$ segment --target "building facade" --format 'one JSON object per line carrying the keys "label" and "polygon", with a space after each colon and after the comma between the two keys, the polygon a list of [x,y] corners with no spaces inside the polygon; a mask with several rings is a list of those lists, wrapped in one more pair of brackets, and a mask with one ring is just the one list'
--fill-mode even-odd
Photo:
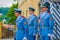
{"label": "building facade", "polygon": [[39,12],[39,4],[40,0],[19,0],[18,7],[20,9],[22,9],[22,15],[23,15],[28,18],[29,14],[29,9],[28,9],[31,5],[34,9],[35,7],[35,14],[38,15],[39,14],[38,10]]}

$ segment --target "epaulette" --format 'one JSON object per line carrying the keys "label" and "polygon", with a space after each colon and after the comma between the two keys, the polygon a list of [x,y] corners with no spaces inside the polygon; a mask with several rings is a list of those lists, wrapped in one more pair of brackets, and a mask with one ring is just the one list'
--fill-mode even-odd
{"label": "epaulette", "polygon": [[36,16],[36,14],[33,15]]}
{"label": "epaulette", "polygon": [[21,17],[26,18],[24,16]]}
{"label": "epaulette", "polygon": [[51,14],[49,11],[48,14]]}

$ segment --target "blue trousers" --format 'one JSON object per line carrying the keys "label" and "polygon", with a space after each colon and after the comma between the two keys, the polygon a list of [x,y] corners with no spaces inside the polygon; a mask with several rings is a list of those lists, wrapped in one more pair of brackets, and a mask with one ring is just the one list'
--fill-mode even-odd
{"label": "blue trousers", "polygon": [[24,34],[24,32],[19,30],[19,31],[16,32],[16,40],[23,40]]}
{"label": "blue trousers", "polygon": [[42,36],[41,35],[40,40],[49,40],[49,37],[47,36]]}
{"label": "blue trousers", "polygon": [[28,40],[35,40],[35,36],[31,34],[31,35],[28,36]]}

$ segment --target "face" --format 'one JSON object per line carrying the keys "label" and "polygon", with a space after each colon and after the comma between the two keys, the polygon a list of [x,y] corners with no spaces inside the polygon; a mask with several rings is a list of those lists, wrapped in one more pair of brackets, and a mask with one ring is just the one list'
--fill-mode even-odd
{"label": "face", "polygon": [[19,17],[17,16],[21,15],[17,12],[15,14],[15,16]]}
{"label": "face", "polygon": [[40,10],[43,12],[44,12],[48,10],[49,9],[45,7]]}
{"label": "face", "polygon": [[33,14],[34,12],[30,10],[29,9],[29,14]]}

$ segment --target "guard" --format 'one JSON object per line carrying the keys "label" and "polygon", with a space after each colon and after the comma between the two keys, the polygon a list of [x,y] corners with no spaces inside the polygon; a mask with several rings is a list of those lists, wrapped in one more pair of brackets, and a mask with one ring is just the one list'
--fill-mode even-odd
{"label": "guard", "polygon": [[38,18],[39,22],[39,29],[40,27],[39,33],[41,37],[40,36],[40,40],[51,40],[49,38],[53,33],[54,19],[53,21],[52,14],[50,14],[49,10],[50,6],[48,2],[47,2],[45,3],[44,3],[42,7],[41,12]]}
{"label": "guard", "polygon": [[16,33],[16,37],[15,35],[16,39],[17,40],[25,40],[23,39],[27,40],[28,30],[28,26],[27,21],[25,17],[21,15],[22,10],[18,9],[13,10],[15,11],[15,16],[17,16],[16,23],[17,30]]}
{"label": "guard", "polygon": [[28,36],[29,34],[28,40],[35,40],[37,32],[38,22],[36,21],[38,21],[37,17],[34,13],[35,9],[33,7],[29,7],[29,13],[30,15],[28,19],[29,31]]}

